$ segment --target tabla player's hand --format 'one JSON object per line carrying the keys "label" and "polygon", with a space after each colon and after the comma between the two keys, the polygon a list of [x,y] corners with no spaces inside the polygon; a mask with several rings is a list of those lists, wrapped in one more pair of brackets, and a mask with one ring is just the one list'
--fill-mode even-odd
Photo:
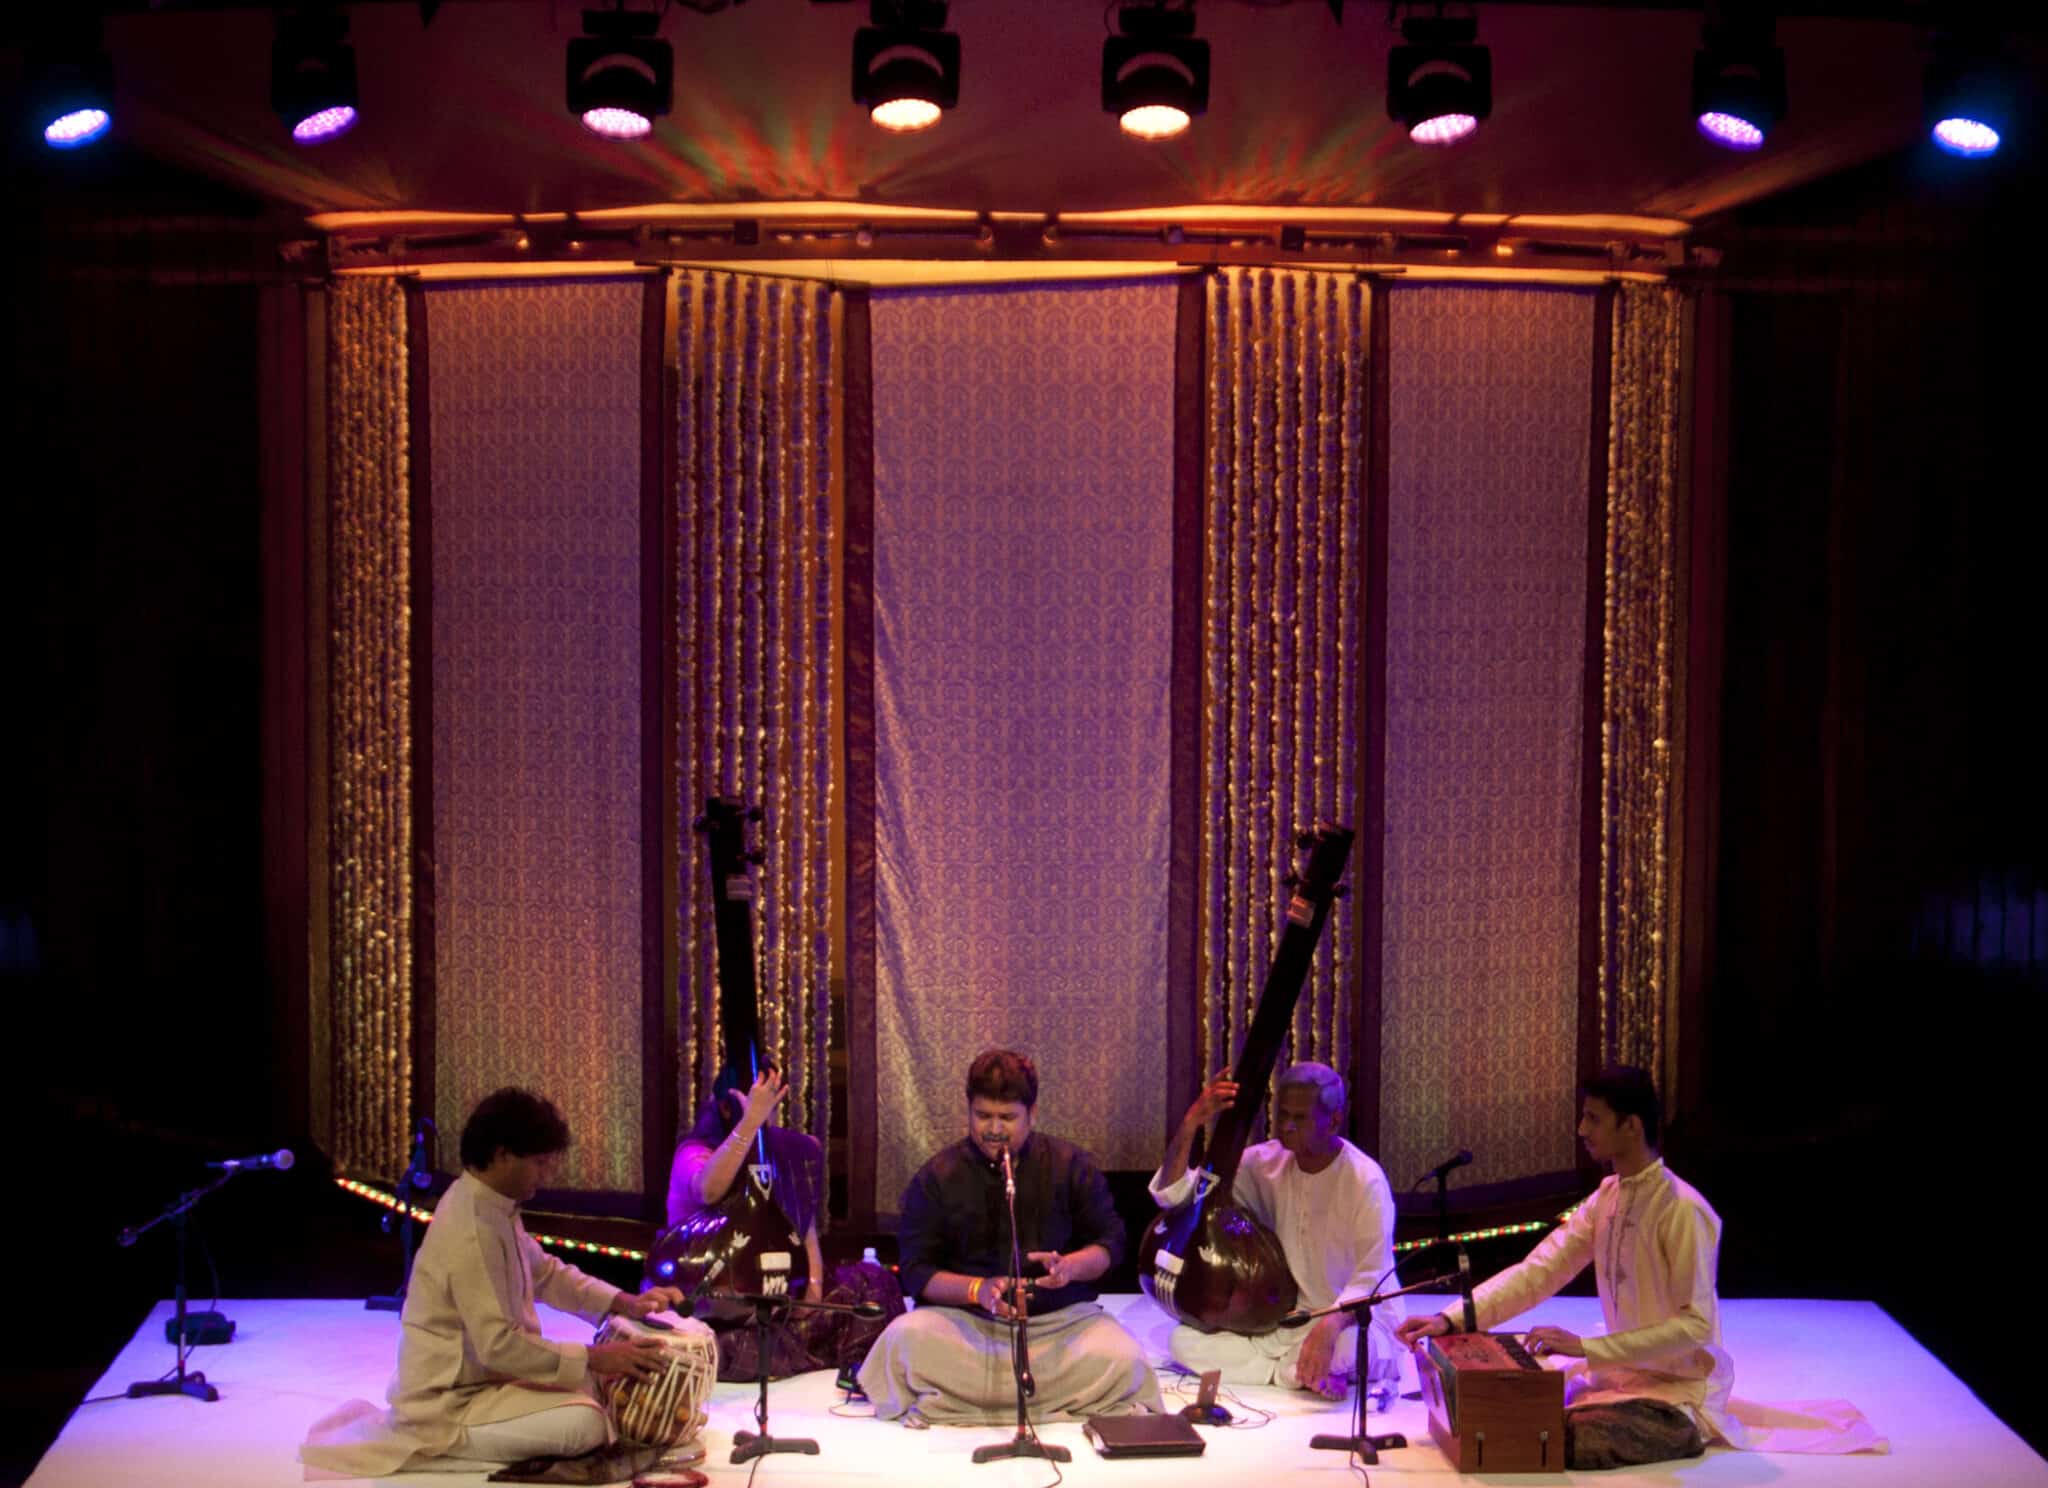
{"label": "tabla player's hand", "polygon": [[638,1380],[649,1380],[658,1375],[664,1362],[665,1351],[660,1342],[650,1337],[614,1340],[589,1346],[586,1366],[591,1374],[601,1376],[623,1376]]}
{"label": "tabla player's hand", "polygon": [[637,1294],[621,1292],[614,1306],[613,1311],[635,1318],[644,1318],[655,1312],[665,1309],[681,1308],[685,1301],[685,1294],[678,1288],[666,1285],[657,1285]]}
{"label": "tabla player's hand", "polygon": [[1450,1330],[1449,1322],[1440,1313],[1406,1317],[1396,1328],[1396,1337],[1403,1347],[1413,1348],[1424,1337],[1446,1335]]}
{"label": "tabla player's hand", "polygon": [[1064,1254],[1054,1251],[1027,1252],[1025,1259],[1038,1263],[1044,1268],[1045,1274],[1041,1284],[1049,1291],[1069,1286],[1073,1279],[1067,1271],[1068,1259]]}
{"label": "tabla player's hand", "polygon": [[779,1071],[770,1065],[760,1072],[747,1094],[744,1119],[757,1128],[767,1122],[775,1107],[787,1095],[787,1085]]}
{"label": "tabla player's hand", "polygon": [[1190,1108],[1185,1119],[1190,1126],[1205,1125],[1226,1110],[1235,1102],[1240,1087],[1226,1070],[1214,1076]]}
{"label": "tabla player's hand", "polygon": [[1540,1356],[1552,1355],[1577,1358],[1584,1357],[1584,1344],[1580,1336],[1565,1329],[1550,1325],[1540,1325],[1529,1330],[1526,1336],[1527,1345],[1531,1353]]}

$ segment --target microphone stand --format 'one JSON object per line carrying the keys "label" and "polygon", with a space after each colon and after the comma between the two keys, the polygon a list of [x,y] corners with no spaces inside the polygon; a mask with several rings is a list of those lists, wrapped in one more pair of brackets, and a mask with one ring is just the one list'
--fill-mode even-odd
{"label": "microphone stand", "polygon": [[187,1234],[186,1216],[202,1199],[227,1184],[238,1170],[230,1167],[208,1184],[181,1194],[159,1214],[139,1227],[122,1230],[116,1242],[124,1248],[134,1245],[141,1236],[165,1220],[172,1221],[176,1239],[175,1319],[176,1363],[172,1376],[129,1384],[125,1391],[127,1399],[164,1395],[184,1395],[209,1403],[219,1399],[218,1388],[208,1383],[202,1371],[187,1371],[185,1366],[188,1355],[188,1320],[186,1274]]}
{"label": "microphone stand", "polygon": [[[414,1242],[415,1224],[411,1194],[415,1189],[424,1191],[432,1185],[431,1169],[426,1156],[426,1137],[428,1130],[435,1129],[432,1118],[422,1117],[415,1127],[412,1156],[406,1169],[399,1177],[396,1187],[402,1255],[400,1284],[394,1294],[368,1297],[364,1305],[367,1310],[402,1312],[408,1287],[415,1246]],[[387,1234],[391,1227],[391,1216],[387,1213],[383,1224]]]}
{"label": "microphone stand", "polygon": [[758,1396],[754,1414],[760,1432],[736,1431],[730,1463],[736,1466],[762,1456],[778,1453],[820,1454],[816,1440],[773,1436],[769,1432],[769,1388],[771,1368],[769,1324],[776,1309],[847,1313],[871,1318],[883,1315],[880,1305],[871,1301],[850,1304],[814,1302],[792,1297],[750,1293],[719,1293],[719,1300],[749,1303],[753,1311],[758,1363]]}
{"label": "microphone stand", "polygon": [[1291,1314],[1281,1320],[1281,1326],[1296,1326],[1330,1314],[1347,1313],[1355,1316],[1356,1355],[1352,1433],[1348,1435],[1318,1434],[1311,1438],[1311,1449],[1357,1452],[1365,1466],[1378,1465],[1378,1451],[1404,1448],[1409,1444],[1400,1432],[1371,1437],[1364,1429],[1369,1415],[1367,1370],[1369,1362],[1368,1332],[1371,1321],[1367,1311],[1385,1300],[1438,1287],[1445,1281],[1457,1279],[1457,1272],[1427,1278],[1410,1286],[1375,1292],[1366,1297],[1309,1312]]}
{"label": "microphone stand", "polygon": [[1028,1337],[1027,1282],[1022,1276],[1022,1257],[1016,1220],[1014,1178],[1008,1162],[1009,1152],[1005,1146],[1006,1195],[1012,1244],[1013,1370],[1016,1387],[1016,1430],[1010,1442],[980,1446],[971,1453],[971,1460],[977,1465],[995,1461],[1019,1458],[1036,1458],[1056,1463],[1072,1461],[1071,1450],[1061,1445],[1042,1443],[1031,1428],[1027,1413],[1027,1397],[1035,1393],[1035,1381],[1030,1367]]}

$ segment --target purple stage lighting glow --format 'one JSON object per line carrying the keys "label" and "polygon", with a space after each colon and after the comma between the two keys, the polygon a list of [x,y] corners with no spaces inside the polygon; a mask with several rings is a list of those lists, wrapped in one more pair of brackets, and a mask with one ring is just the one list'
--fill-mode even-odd
{"label": "purple stage lighting glow", "polygon": [[1937,146],[1950,154],[1965,157],[1980,157],[1994,153],[2000,146],[2001,138],[1997,130],[1985,123],[1964,117],[1951,117],[1940,120],[1933,126],[1932,135]]}
{"label": "purple stage lighting glow", "polygon": [[71,148],[90,143],[107,131],[111,123],[111,115],[105,110],[97,108],[84,108],[67,113],[50,122],[43,131],[45,142],[55,148]]}
{"label": "purple stage lighting glow", "polygon": [[1696,120],[1698,132],[1710,141],[1725,148],[1748,151],[1761,148],[1765,138],[1764,130],[1751,121],[1730,113],[1710,111],[1701,113]]}
{"label": "purple stage lighting glow", "polygon": [[1424,145],[1449,145],[1462,140],[1476,131],[1479,121],[1474,115],[1461,113],[1439,115],[1420,121],[1411,128],[1410,137],[1413,142]]}
{"label": "purple stage lighting glow", "polygon": [[609,139],[628,140],[644,138],[652,132],[652,121],[645,115],[631,110],[613,107],[600,107],[585,111],[582,116],[583,126],[593,133]]}
{"label": "purple stage lighting glow", "polygon": [[336,137],[346,132],[356,124],[359,116],[356,108],[344,105],[320,110],[299,121],[292,130],[294,140],[301,144],[317,144]]}

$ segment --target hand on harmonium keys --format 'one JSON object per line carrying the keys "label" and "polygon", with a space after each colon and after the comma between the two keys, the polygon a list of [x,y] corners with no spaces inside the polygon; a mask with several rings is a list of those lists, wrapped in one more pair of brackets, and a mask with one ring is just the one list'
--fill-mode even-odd
{"label": "hand on harmonium keys", "polygon": [[1584,1357],[1584,1344],[1580,1336],[1560,1327],[1549,1325],[1539,1325],[1528,1330],[1525,1337],[1529,1352],[1538,1357],[1550,1355],[1578,1358]]}

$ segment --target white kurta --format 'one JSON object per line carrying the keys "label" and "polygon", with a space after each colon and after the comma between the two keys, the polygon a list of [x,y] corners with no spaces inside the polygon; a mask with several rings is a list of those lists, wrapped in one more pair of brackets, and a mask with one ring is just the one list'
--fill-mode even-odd
{"label": "white kurta", "polygon": [[[1306,1173],[1278,1140],[1268,1140],[1245,1149],[1234,1185],[1234,1198],[1276,1233],[1299,1292],[1299,1306],[1315,1311],[1341,1300],[1366,1296],[1392,1271],[1395,1207],[1390,1185],[1378,1163],[1342,1138],[1337,1157],[1317,1174]],[[1398,1298],[1372,1309],[1377,1357],[1391,1362],[1399,1357],[1391,1334],[1406,1312]],[[1170,1208],[1192,1197],[1195,1179],[1192,1169],[1171,1186],[1161,1186],[1161,1172],[1154,1172],[1149,1191],[1160,1206]],[[1274,1360],[1277,1378],[1292,1384],[1291,1363],[1307,1330],[1270,1337],[1289,1339],[1288,1347]],[[1349,1355],[1339,1352],[1338,1365],[1349,1365]]]}
{"label": "white kurta", "polygon": [[[1480,1329],[1493,1329],[1555,1294],[1592,1262],[1606,1331],[1584,1339],[1585,1360],[1573,1366],[1567,1404],[1577,1406],[1647,1398],[1679,1406],[1693,1417],[1707,1441],[1741,1441],[1742,1431],[1727,1416],[1734,1364],[1721,1345],[1716,1276],[1721,1220],[1705,1199],[1658,1160],[1626,1179],[1610,1175],[1565,1223],[1545,1237],[1523,1261],[1483,1283],[1473,1294]],[[1463,1311],[1454,1305],[1443,1313],[1458,1328]]]}
{"label": "white kurta", "polygon": [[441,1456],[457,1444],[465,1428],[508,1420],[576,1402],[597,1403],[587,1383],[587,1347],[548,1340],[541,1333],[534,1299],[598,1323],[609,1312],[620,1290],[546,1253],[524,1230],[516,1204],[466,1172],[442,1196],[415,1260],[404,1303],[397,1369],[386,1392],[391,1409],[380,1412],[368,1401],[352,1401],[315,1424],[299,1454],[306,1465],[356,1476],[379,1476],[397,1471],[413,1458]]}

